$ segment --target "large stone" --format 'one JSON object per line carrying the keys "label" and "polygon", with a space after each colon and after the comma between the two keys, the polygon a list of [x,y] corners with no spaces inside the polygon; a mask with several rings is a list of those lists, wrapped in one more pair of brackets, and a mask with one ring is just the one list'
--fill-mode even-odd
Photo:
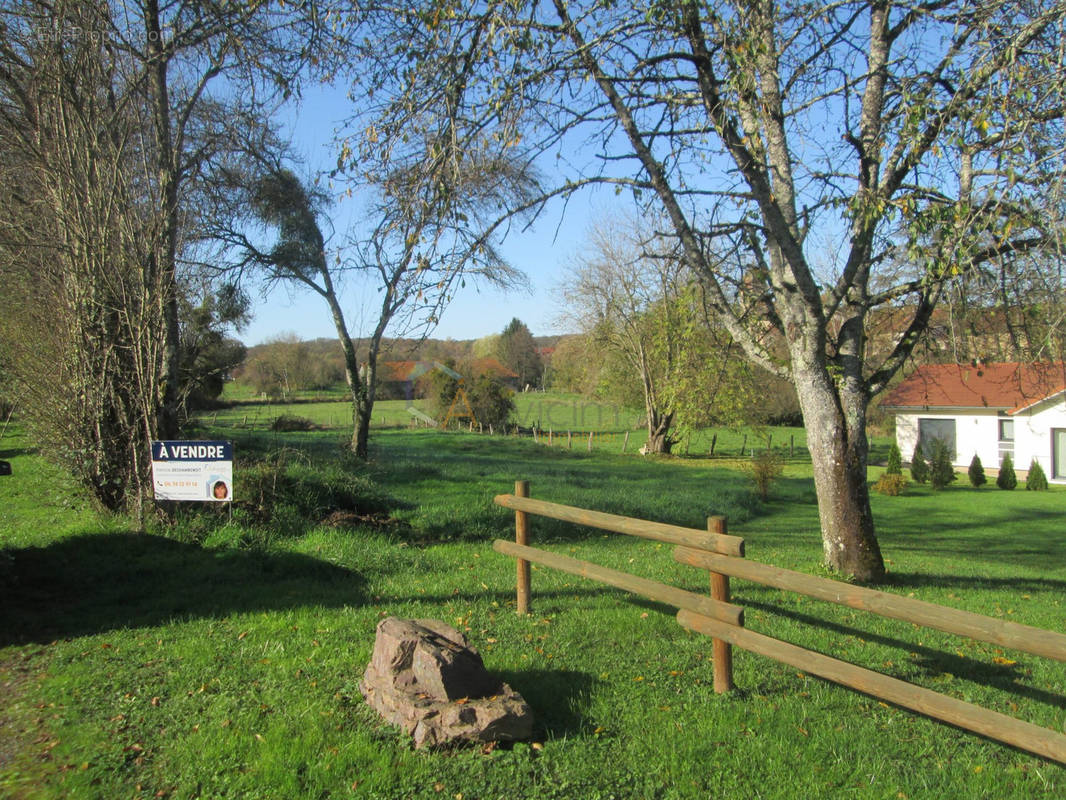
{"label": "large stone", "polygon": [[413,735],[416,747],[434,747],[461,741],[484,742],[523,740],[532,736],[533,717],[531,709],[521,696],[507,685],[487,672],[480,656],[461,633],[437,620],[411,620],[389,617],[378,623],[374,651],[359,688],[364,698],[386,721],[400,726]]}

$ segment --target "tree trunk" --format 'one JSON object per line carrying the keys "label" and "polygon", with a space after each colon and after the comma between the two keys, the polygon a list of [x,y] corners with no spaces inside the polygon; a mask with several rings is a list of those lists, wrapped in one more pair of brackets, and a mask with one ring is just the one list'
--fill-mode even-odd
{"label": "tree trunk", "polygon": [[178,201],[178,168],[176,162],[171,121],[168,69],[168,57],[163,46],[164,36],[158,0],[148,0],[144,8],[145,29],[148,33],[148,46],[152,84],[153,117],[155,130],[157,167],[162,217],[161,241],[154,269],[163,312],[164,330],[164,377],[157,435],[165,439],[175,439],[180,433],[179,407],[180,403],[180,340],[176,266],[179,230]]}
{"label": "tree trunk", "polygon": [[812,462],[821,525],[825,562],[828,567],[841,574],[863,582],[876,582],[884,579],[885,567],[875,534],[867,484],[868,442],[865,433],[866,400],[837,385],[825,369],[816,368],[795,371],[795,384],[803,415]]}
{"label": "tree trunk", "polygon": [[675,441],[669,433],[674,413],[662,413],[648,406],[647,412],[648,426],[648,438],[645,448],[645,453],[652,453],[669,454]]}
{"label": "tree trunk", "polygon": [[368,363],[365,370],[365,374],[360,374],[357,390],[353,389],[353,416],[354,426],[351,447],[357,458],[364,461],[368,459],[368,451],[369,429],[371,421],[374,402],[374,391],[370,388],[373,384],[375,368]]}

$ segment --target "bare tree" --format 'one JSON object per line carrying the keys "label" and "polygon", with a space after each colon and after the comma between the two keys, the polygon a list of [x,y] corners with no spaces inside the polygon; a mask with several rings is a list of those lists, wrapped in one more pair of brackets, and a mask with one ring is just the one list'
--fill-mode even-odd
{"label": "bare tree", "polygon": [[[233,218],[239,223],[215,234],[231,244],[239,257],[236,269],[257,269],[269,283],[283,282],[309,289],[321,297],[329,309],[344,357],[346,379],[354,401],[352,449],[360,459],[368,456],[369,428],[376,396],[378,360],[386,332],[394,325],[405,335],[424,335],[433,328],[457,287],[470,278],[508,288],[520,278],[498,255],[476,224],[506,195],[523,191],[528,178],[507,164],[465,162],[461,164],[463,182],[418,177],[413,171],[391,175],[378,189],[373,211],[379,223],[360,240],[357,232],[335,260],[328,257],[321,223],[325,196],[308,188],[292,171],[278,165],[269,166],[256,177],[243,172],[231,175]],[[351,272],[367,276],[382,298],[372,329],[365,338],[365,363],[359,363],[359,340],[352,335],[338,289],[338,281]],[[276,233],[276,243],[268,248],[258,245],[253,233],[240,225],[243,208]]]}
{"label": "bare tree", "polygon": [[644,407],[648,436],[646,452],[669,453],[677,441],[679,422],[686,431],[698,425],[732,418],[747,390],[737,371],[731,339],[703,313],[702,292],[694,274],[669,241],[657,236],[650,226],[632,218],[594,224],[590,231],[586,251],[577,257],[575,268],[560,289],[564,310],[563,319],[575,325],[598,344],[601,352],[612,354],[624,363],[627,382],[635,382]]}
{"label": "bare tree", "polygon": [[335,10],[316,2],[274,5],[259,3],[205,3],[194,0],[124,0],[112,4],[107,27],[99,31],[129,65],[128,90],[142,107],[147,123],[143,152],[151,173],[143,188],[151,197],[162,248],[150,266],[171,289],[162,301],[165,320],[166,369],[158,427],[160,436],[168,438],[178,435],[181,379],[180,325],[177,292],[180,253],[197,236],[195,216],[190,215],[201,180],[216,158],[262,137],[262,128],[279,101],[297,92],[305,69],[334,55],[336,40],[327,35],[326,21]]}
{"label": "bare tree", "polygon": [[644,406],[648,437],[647,452],[669,453],[675,441],[672,430],[676,411],[663,394],[666,386],[673,378],[682,341],[681,321],[678,305],[686,284],[686,269],[682,262],[666,253],[650,251],[655,246],[636,230],[635,224],[601,223],[590,229],[587,252],[578,257],[576,267],[561,287],[566,318],[573,321],[587,335],[594,337],[605,350],[619,356],[627,366],[629,376],[637,381]]}
{"label": "bare tree", "polygon": [[[176,436],[190,359],[181,357],[180,260],[196,240],[199,217],[204,210],[201,180],[216,158],[261,136],[271,105],[296,88],[302,70],[322,49],[320,9],[314,3],[288,7],[263,4],[141,1],[16,0],[6,4],[0,22],[0,121],[4,143],[4,241],[12,316],[28,326],[8,329],[27,390],[49,411],[46,435],[110,508],[144,496],[149,438]],[[55,369],[32,368],[36,360]]]}
{"label": "bare tree", "polygon": [[[1055,244],[1060,181],[1062,177],[1064,4],[1008,0],[846,1],[814,5],[803,2],[666,2],[639,9],[611,2],[491,3],[467,15],[440,1],[425,0],[394,14],[391,30],[384,22],[368,80],[406,83],[405,107],[431,95],[433,65],[467,58],[471,100],[459,112],[530,158],[551,157],[563,177],[555,192],[565,196],[592,182],[627,187],[643,207],[662,215],[687,265],[702,277],[714,310],[751,361],[795,384],[808,432],[827,565],[859,580],[877,580],[885,574],[866,487],[868,405],[911,355],[951,280],[979,273],[998,258]],[[899,336],[887,355],[870,361],[866,347],[875,308],[905,309]],[[883,268],[894,261],[910,266],[882,284]],[[766,344],[774,331],[787,356],[782,359]],[[411,20],[437,21],[420,33]]]}
{"label": "bare tree", "polygon": [[2,330],[29,422],[46,451],[68,466],[108,508],[121,509],[130,501],[138,512],[147,493],[148,441],[154,433],[164,381],[165,324],[161,308],[172,290],[149,265],[159,257],[159,243],[141,187],[147,179],[138,147],[143,122],[128,98],[115,90],[123,81],[123,61],[90,36],[61,36],[43,25],[94,32],[107,25],[106,10],[91,4],[23,4],[6,18],[0,53],[0,266],[4,287]]}

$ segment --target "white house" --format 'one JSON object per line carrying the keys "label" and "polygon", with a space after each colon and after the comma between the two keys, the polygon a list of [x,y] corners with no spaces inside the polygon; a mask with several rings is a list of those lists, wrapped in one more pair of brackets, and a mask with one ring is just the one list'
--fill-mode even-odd
{"label": "white house", "polygon": [[904,459],[908,459],[920,441],[926,454],[933,439],[940,439],[950,447],[956,467],[967,467],[975,453],[987,468],[997,469],[1003,456],[1009,453],[1016,468],[1024,473],[1034,459],[1040,464],[1051,482],[1066,483],[1066,364],[977,363],[973,365],[941,364],[921,366],[885,397],[881,407],[896,414],[896,440]]}

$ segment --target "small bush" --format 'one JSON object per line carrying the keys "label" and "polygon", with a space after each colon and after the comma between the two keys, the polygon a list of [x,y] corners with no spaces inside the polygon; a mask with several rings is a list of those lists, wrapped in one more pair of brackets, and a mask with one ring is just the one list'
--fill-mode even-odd
{"label": "small bush", "polygon": [[783,463],[780,455],[768,450],[758,454],[745,466],[744,470],[753,484],[760,499],[764,501],[768,499],[771,486],[783,473]]}
{"label": "small bush", "polygon": [[984,471],[982,463],[978,455],[974,454],[968,469],[968,475],[970,482],[973,487],[978,488],[988,482]]}
{"label": "small bush", "polygon": [[957,479],[951,459],[951,454],[947,446],[941,440],[933,440],[932,451],[929,467],[929,477],[931,486],[935,491],[945,488]]}
{"label": "small bush", "polygon": [[1017,479],[1012,460],[1009,454],[1006,454],[1001,463],[999,473],[996,480],[996,484],[1000,489],[1009,490],[1015,489],[1017,485]]}
{"label": "small bush", "polygon": [[901,454],[897,444],[893,443],[890,447],[887,460],[885,475],[895,475],[902,476],[902,467]]}
{"label": "small bush", "polygon": [[267,527],[283,535],[297,535],[328,518],[335,512],[342,511],[364,516],[386,514],[396,504],[368,478],[351,472],[340,466],[315,466],[295,460],[288,451],[281,451],[274,459],[246,465],[239,471],[234,494],[236,508],[242,511],[249,524]]}
{"label": "small bush", "polygon": [[271,427],[272,430],[277,432],[310,431],[317,430],[319,426],[309,419],[295,415],[289,414],[283,414],[276,418]]}
{"label": "small bush", "polygon": [[1034,458],[1030,465],[1026,480],[1026,490],[1033,491],[1044,491],[1048,490],[1048,483],[1045,472],[1037,461]]}
{"label": "small bush", "polygon": [[916,483],[923,484],[929,480],[929,467],[926,462],[919,443],[916,447],[912,456],[910,469],[912,478]]}
{"label": "small bush", "polygon": [[902,494],[908,482],[906,478],[901,474],[890,473],[885,471],[874,485],[875,491],[888,496],[898,496]]}

